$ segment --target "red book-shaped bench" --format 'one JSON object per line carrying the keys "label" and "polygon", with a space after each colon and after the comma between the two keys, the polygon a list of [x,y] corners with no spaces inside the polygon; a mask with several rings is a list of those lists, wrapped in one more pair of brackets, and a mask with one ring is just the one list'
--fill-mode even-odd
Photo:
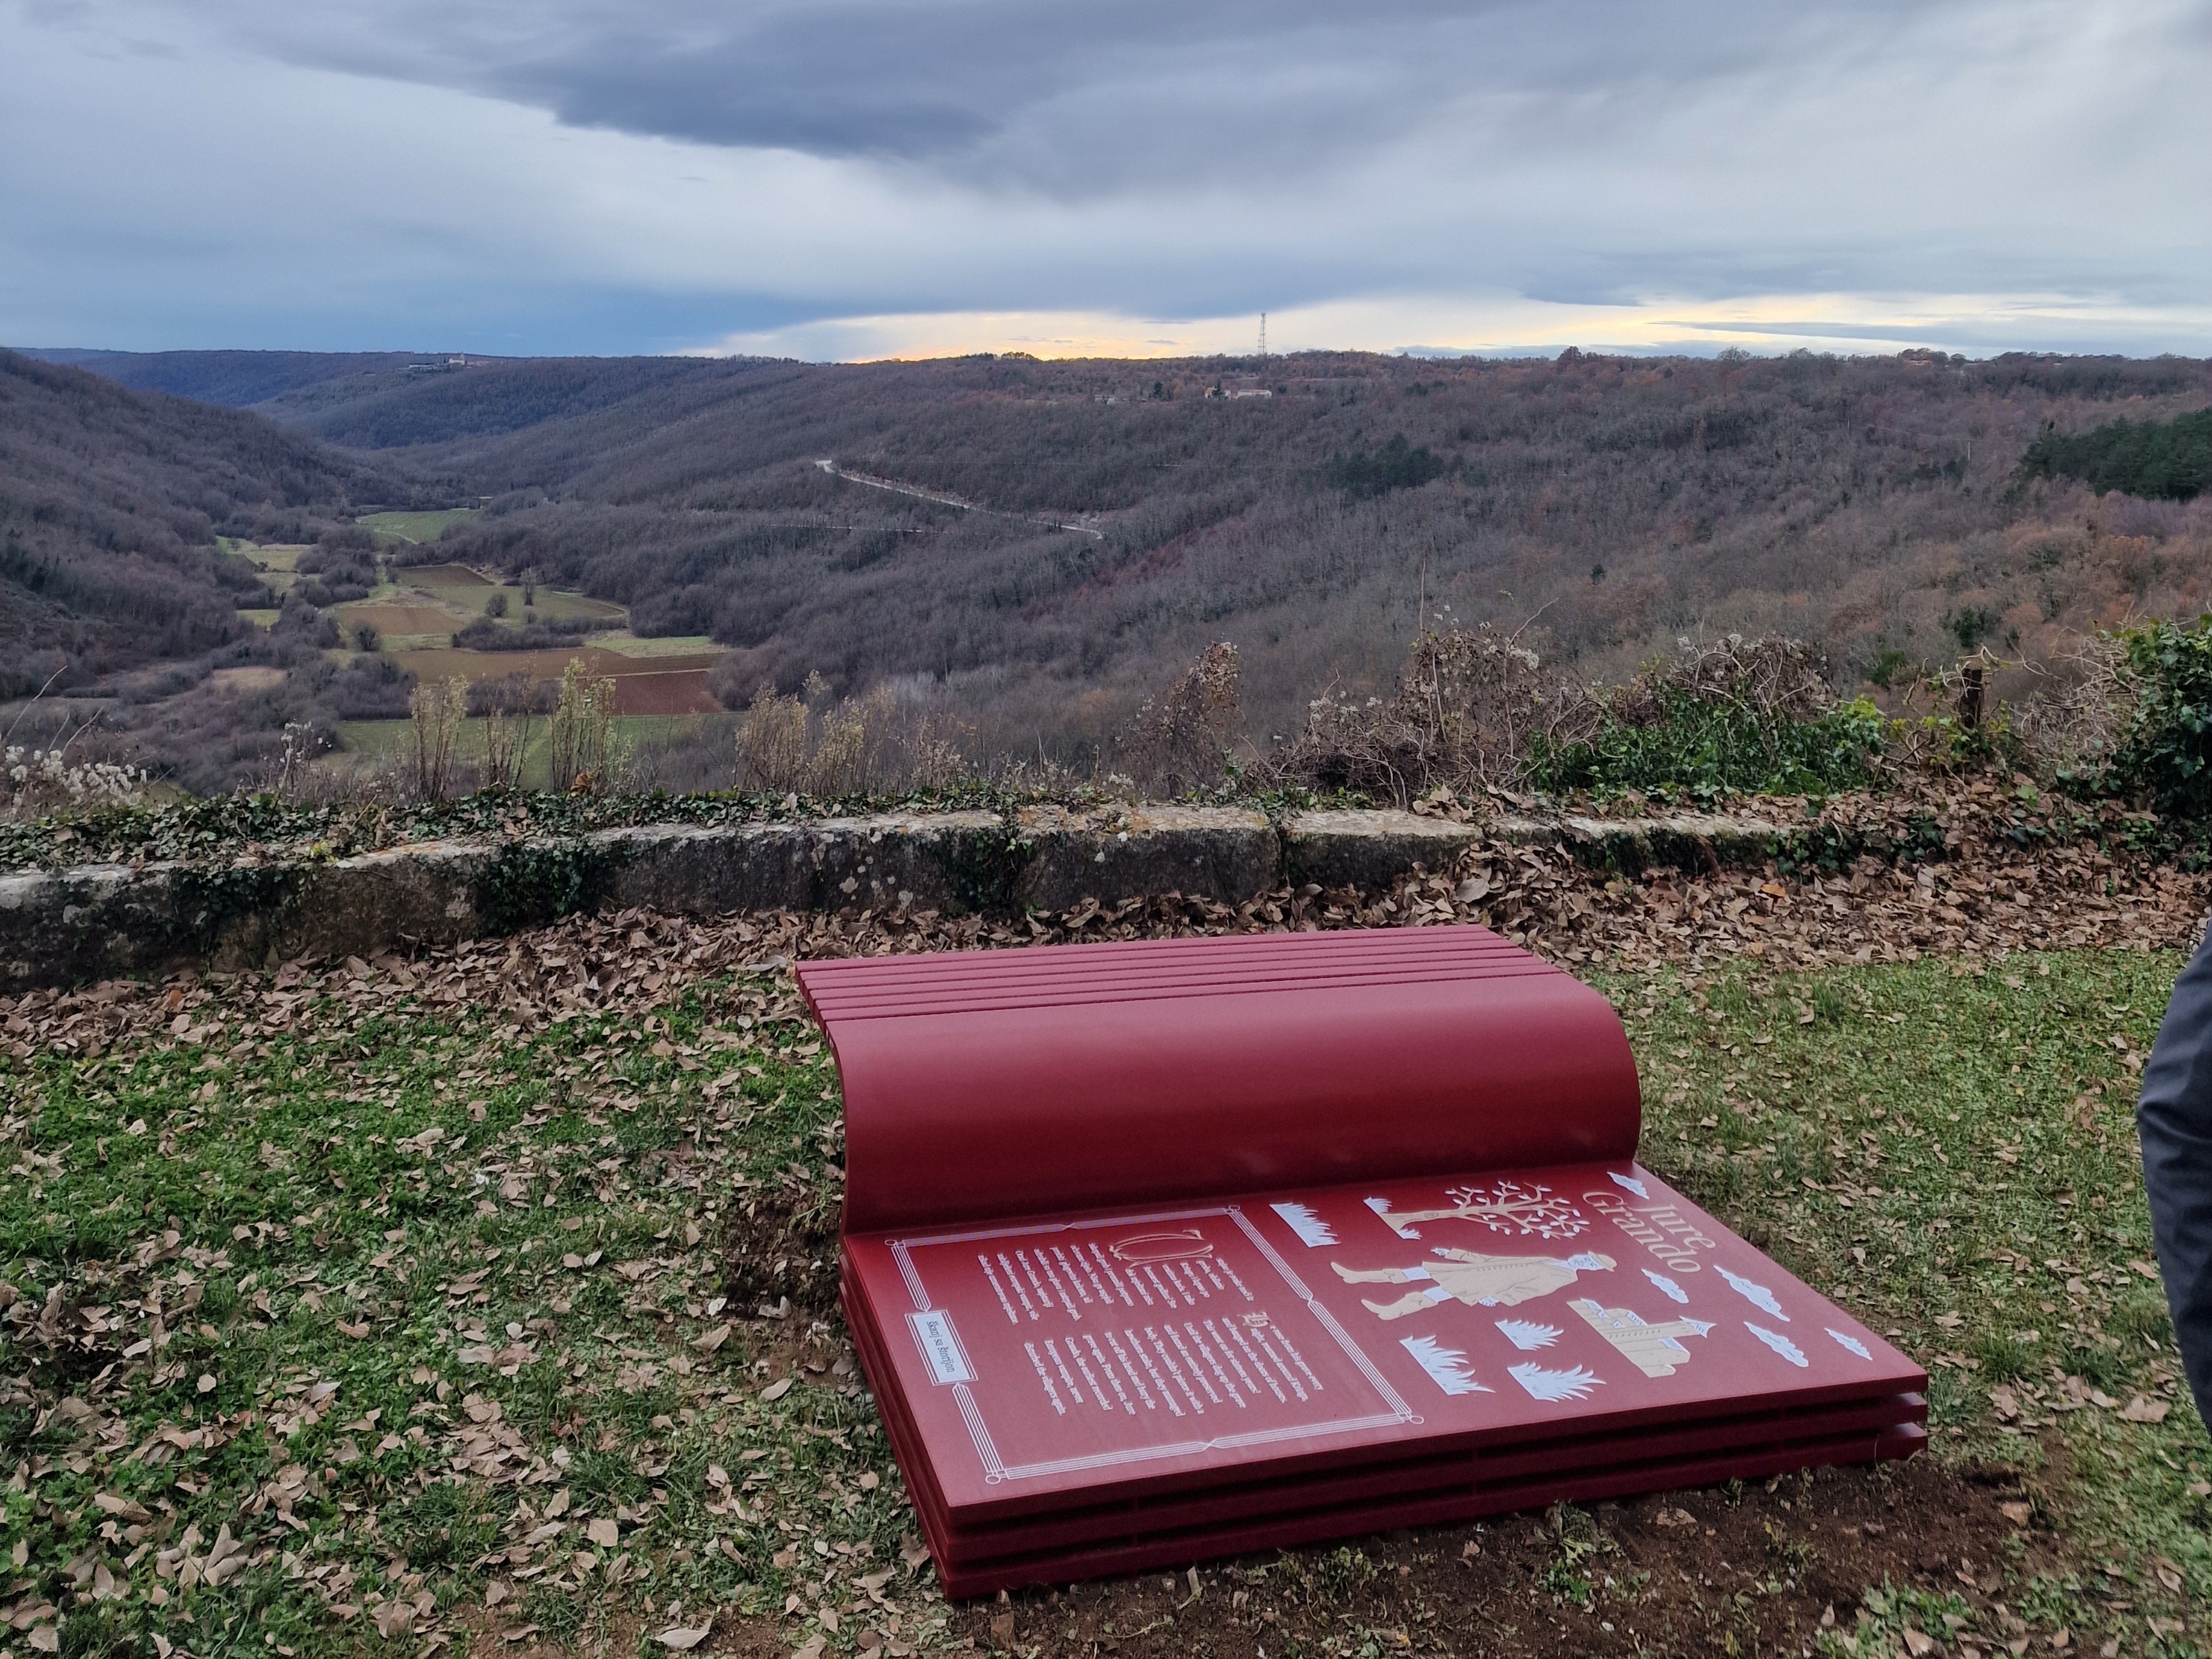
{"label": "red book-shaped bench", "polygon": [[952,1595],[1146,1568],[1367,1530],[1911,1454],[1924,1443],[1924,1372],[1637,1164],[1640,1087],[1625,1030],[1599,994],[1480,927],[1442,927],[1139,942],[805,963],[798,978],[832,1042],[843,1084],[848,1168],[841,1272],[847,1315],[942,1578]]}

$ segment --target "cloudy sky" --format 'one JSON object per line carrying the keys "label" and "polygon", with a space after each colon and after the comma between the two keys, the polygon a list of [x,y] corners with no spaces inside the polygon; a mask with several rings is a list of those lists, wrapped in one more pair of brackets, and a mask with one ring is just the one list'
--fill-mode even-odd
{"label": "cloudy sky", "polygon": [[1271,349],[1898,350],[2212,351],[2212,0],[1852,1],[1482,0],[0,0],[0,342],[146,349],[227,346],[597,353],[717,349],[834,359],[997,349],[1122,355],[1250,350],[1264,310]]}

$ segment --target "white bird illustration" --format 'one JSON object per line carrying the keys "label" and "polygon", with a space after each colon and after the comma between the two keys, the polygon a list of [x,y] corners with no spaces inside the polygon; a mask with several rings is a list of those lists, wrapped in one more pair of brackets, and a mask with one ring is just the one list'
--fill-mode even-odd
{"label": "white bird illustration", "polygon": [[1765,1286],[1735,1273],[1723,1266],[1717,1270],[1735,1291],[1771,1316],[1789,1322],[1789,1316],[1784,1312],[1773,1292]]}
{"label": "white bird illustration", "polygon": [[1746,1328],[1776,1353],[1796,1367],[1806,1368],[1810,1364],[1802,1351],[1789,1338],[1745,1321]]}

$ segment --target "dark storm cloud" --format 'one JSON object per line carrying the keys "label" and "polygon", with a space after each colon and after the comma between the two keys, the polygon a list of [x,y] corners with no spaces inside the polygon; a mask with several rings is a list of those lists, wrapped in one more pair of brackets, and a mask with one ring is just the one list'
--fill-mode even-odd
{"label": "dark storm cloud", "polygon": [[2212,188],[2212,6],[2204,0],[1,0],[0,337],[112,340],[125,325],[242,340],[252,326],[375,343],[371,319],[441,319],[471,340],[514,328],[554,345],[570,311],[611,348],[632,295],[638,345],[678,337],[837,354],[988,342],[930,316],[1006,317],[1004,339],[1240,340],[1260,308],[1304,343],[1550,340],[1558,327],[1631,331],[1638,340],[1729,339],[1736,312],[1784,319],[1765,339],[2120,340],[2198,343],[2212,327],[2203,277],[2212,240],[2197,205]]}
{"label": "dark storm cloud", "polygon": [[[546,107],[572,123],[710,143],[793,149],[816,155],[927,160],[971,152],[1052,106],[1107,87],[1150,104],[1149,88],[1237,59],[1247,74],[1269,74],[1325,48],[1320,78],[1334,92],[1329,113],[1342,114],[1345,59],[1388,62],[1409,35],[1453,25],[1462,9],[1386,3],[1353,26],[1341,8],[1289,0],[1277,7],[1239,0],[1205,7],[1152,0],[1069,8],[993,0],[930,6],[872,0],[805,6],[574,0],[454,8],[387,0],[331,16],[326,9],[242,4],[231,9],[238,27],[299,60],[489,91]],[[1182,102],[1182,114],[1203,121],[1205,98]],[[1215,83],[1210,96],[1237,102],[1234,82]]]}
{"label": "dark storm cloud", "polygon": [[911,162],[961,175],[1079,195],[1155,179],[1274,174],[1346,162],[1460,106],[1498,130],[1505,147],[1600,144],[1707,87],[1818,53],[1868,50],[1902,16],[1925,17],[1930,8],[1870,4],[1781,8],[1714,0],[1657,5],[1584,0],[1540,5],[1389,0],[1355,7],[1313,0],[1132,0],[1073,7],[992,0],[924,5],[904,0],[848,0],[831,4],[714,4],[689,0],[580,0],[456,6],[388,0],[334,9],[234,0],[228,15],[240,32],[298,62],[477,90],[550,110],[567,123],[686,141]]}

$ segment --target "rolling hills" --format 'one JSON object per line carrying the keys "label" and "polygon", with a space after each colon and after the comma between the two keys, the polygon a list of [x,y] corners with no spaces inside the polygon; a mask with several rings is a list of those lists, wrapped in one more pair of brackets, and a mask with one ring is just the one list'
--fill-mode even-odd
{"label": "rolling hills", "polygon": [[362,504],[408,489],[374,462],[338,453],[253,416],[167,395],[131,392],[83,372],[0,351],[0,630],[15,648],[0,655],[0,697],[20,696],[52,680],[58,690],[90,690],[124,671],[202,656],[254,632],[236,613],[262,596],[258,574],[222,550],[220,537],[258,534],[310,539],[313,524],[347,522]]}
{"label": "rolling hills", "polygon": [[[2018,463],[2040,432],[2173,415],[2212,402],[2212,366],[2178,360],[1830,358],[1652,361],[1569,356],[1556,362],[1430,361],[1350,355],[1207,362],[1042,362],[1012,357],[838,367],[752,362],[492,363],[441,378],[368,375],[264,404],[271,417],[358,441],[408,475],[491,497],[438,554],[507,569],[531,568],[629,609],[641,631],[708,635],[735,650],[722,684],[732,698],[820,673],[842,692],[894,680],[963,710],[999,745],[1075,749],[1104,741],[1150,690],[1216,637],[1239,646],[1247,701],[1262,734],[1286,731],[1322,688],[1385,686],[1422,623],[1494,621],[1590,675],[1616,675],[1684,633],[1788,631],[1820,645],[1844,684],[1986,644],[2014,654],[2059,650],[2068,631],[2204,604],[2208,520],[2203,505],[2097,496],[2070,478],[2022,479]],[[967,511],[866,488],[822,471],[820,460],[975,502]],[[1042,529],[1029,514],[1080,519],[1097,536]]]}
{"label": "rolling hills", "polygon": [[[1012,356],[853,365],[686,358],[433,362],[413,356],[259,362],[277,353],[86,356],[89,370],[249,405],[227,416],[302,459],[325,505],[477,506],[436,541],[391,556],[535,578],[623,609],[640,635],[708,637],[729,649],[713,682],[726,704],[819,676],[836,693],[884,687],[975,727],[977,749],[1097,758],[1149,694],[1213,639],[1237,643],[1255,737],[1287,733],[1317,694],[1386,690],[1419,627],[1493,621],[1582,675],[1615,676],[1684,634],[1790,632],[1823,648],[1839,684],[1887,681],[1985,644],[2012,655],[2054,654],[2076,630],[2212,603],[2212,510],[2206,500],[2146,501],[2021,467],[2039,435],[2184,416],[2212,404],[2212,364],[2040,356],[1645,360],[1566,354],[1556,361],[1458,361],[1322,354],[1243,361],[1044,362]],[[908,484],[921,495],[872,487],[852,475]]]}

